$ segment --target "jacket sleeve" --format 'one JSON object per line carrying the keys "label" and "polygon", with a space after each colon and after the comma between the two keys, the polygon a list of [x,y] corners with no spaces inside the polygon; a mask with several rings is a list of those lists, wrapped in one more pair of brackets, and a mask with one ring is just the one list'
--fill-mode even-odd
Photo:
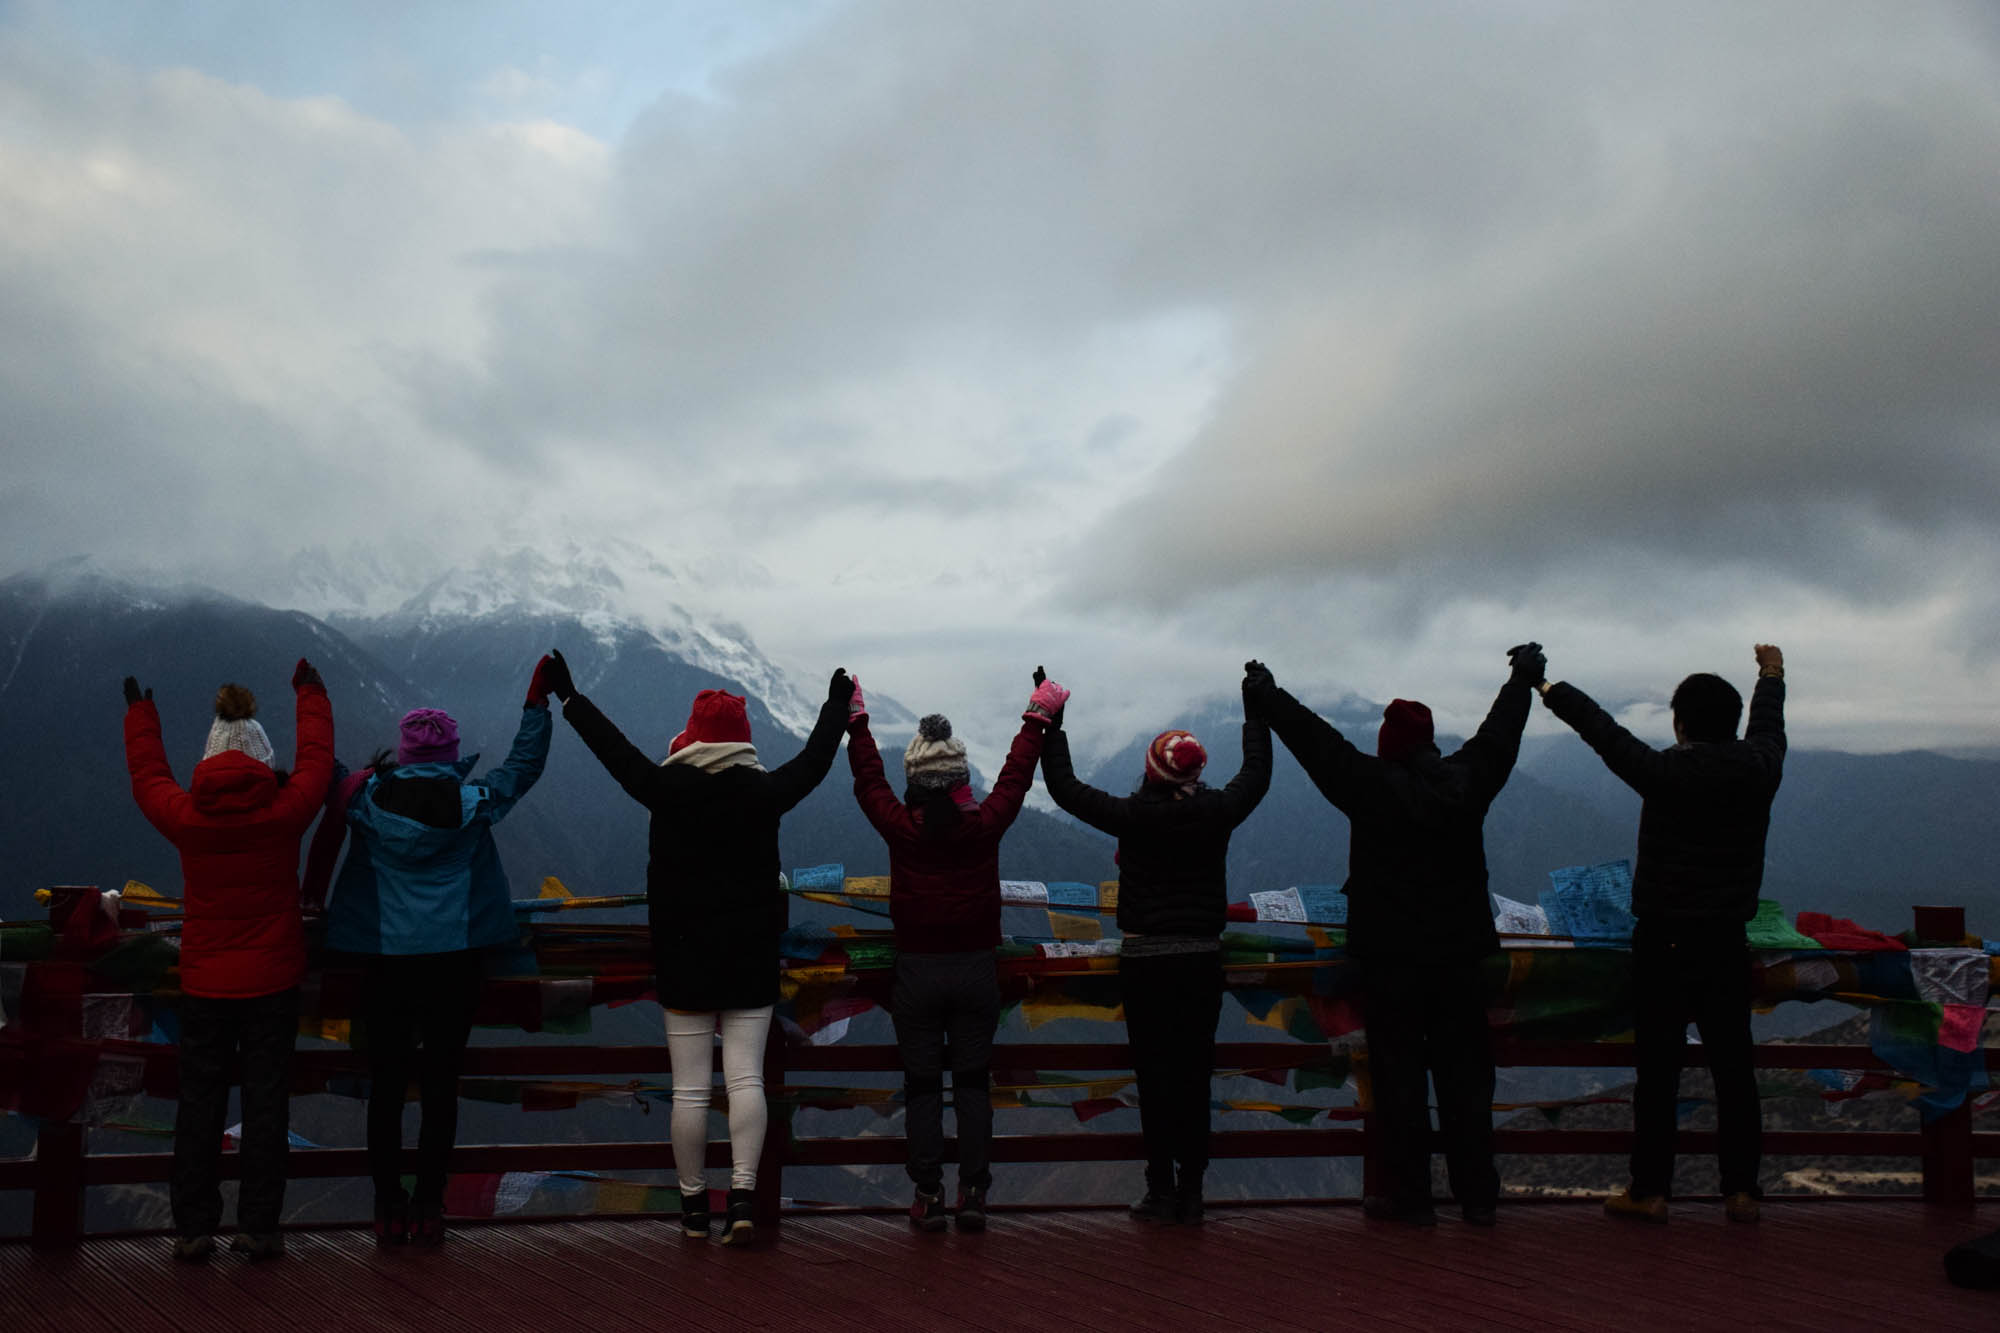
{"label": "jacket sleeve", "polygon": [[334,769],[334,726],[330,702],[323,686],[306,684],[296,692],[296,741],[293,773],[276,800],[274,814],[303,834],[324,802]]}
{"label": "jacket sleeve", "polygon": [[1552,685],[1544,697],[1549,708],[1597,752],[1611,772],[1643,796],[1657,788],[1666,778],[1668,762],[1662,753],[1641,741],[1617,723],[1586,694],[1565,681]]}
{"label": "jacket sleeve", "polygon": [[135,800],[145,818],[162,834],[172,840],[193,814],[192,798],[174,779],[164,750],[157,708],[152,700],[142,700],[129,706],[123,722],[128,766]]}
{"label": "jacket sleeve", "polygon": [[1350,813],[1360,804],[1367,791],[1380,784],[1374,778],[1381,761],[1358,750],[1336,727],[1314,713],[1283,688],[1265,690],[1261,703],[1271,730],[1284,742],[1319,791],[1333,806]]}
{"label": "jacket sleeve", "polygon": [[887,783],[882,759],[864,718],[849,730],[848,752],[857,803],[872,826],[886,838],[914,836],[915,828],[908,812]]}
{"label": "jacket sleeve", "polygon": [[1481,725],[1453,758],[1469,768],[1476,796],[1484,803],[1490,803],[1504,787],[1518,758],[1521,737],[1530,708],[1532,688],[1527,682],[1509,680],[1500,690]]}
{"label": "jacket sleeve", "polygon": [[506,760],[477,780],[490,794],[484,806],[490,822],[498,823],[536,783],[544,770],[552,735],[552,717],[547,705],[529,705],[523,709],[522,720]]}
{"label": "jacket sleeve", "polygon": [[627,739],[613,723],[584,695],[576,692],[563,706],[563,715],[610,775],[628,795],[651,808],[659,792],[663,770]]}
{"label": "jacket sleeve", "polygon": [[315,911],[324,905],[333,870],[347,832],[346,814],[356,795],[366,784],[371,772],[366,769],[351,774],[336,762],[325,800],[324,813],[309,845],[304,876],[301,885],[301,902]]}
{"label": "jacket sleeve", "polygon": [[1267,792],[1270,784],[1272,765],[1271,731],[1267,722],[1260,719],[1245,719],[1242,734],[1243,762],[1238,772],[1221,791],[1225,817],[1232,825],[1239,824],[1251,814]]}
{"label": "jacket sleeve", "polygon": [[1785,683],[1782,678],[1760,677],[1753,689],[1744,739],[1765,769],[1767,777],[1775,785],[1782,776],[1782,766],[1787,753],[1787,742],[1784,719]]}
{"label": "jacket sleeve", "polygon": [[771,788],[780,814],[790,810],[812,792],[827,775],[838,749],[839,739],[845,725],[847,705],[829,700],[822,706],[818,719],[801,752],[791,760],[770,772]]}
{"label": "jacket sleeve", "polygon": [[1015,738],[991,792],[981,806],[981,811],[994,829],[1005,831],[1018,816],[1033,780],[1034,771],[1043,751],[1046,732],[1045,723],[1024,721]]}
{"label": "jacket sleeve", "polygon": [[1044,739],[1041,758],[1043,777],[1051,797],[1059,807],[1079,820],[1113,836],[1123,836],[1130,823],[1130,798],[1115,797],[1078,780],[1074,774],[1066,734],[1061,728],[1050,728]]}

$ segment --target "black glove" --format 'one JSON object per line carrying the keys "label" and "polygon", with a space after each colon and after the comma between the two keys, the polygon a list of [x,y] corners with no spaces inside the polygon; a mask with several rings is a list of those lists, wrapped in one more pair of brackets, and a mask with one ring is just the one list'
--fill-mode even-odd
{"label": "black glove", "polygon": [[303,656],[297,663],[290,683],[295,691],[307,685],[314,685],[324,689],[324,682],[319,672]]}
{"label": "black glove", "polygon": [[1033,673],[1033,684],[1038,687],[1044,683],[1047,679],[1046,674],[1042,666],[1038,664]]}
{"label": "black glove", "polygon": [[576,695],[572,674],[560,650],[551,649],[542,677],[543,683],[558,700],[566,704]]}
{"label": "black glove", "polygon": [[1530,642],[1516,646],[1508,651],[1511,668],[1510,682],[1536,686],[1546,679],[1547,660],[1540,643]]}
{"label": "black glove", "polygon": [[843,667],[833,673],[829,683],[828,694],[828,701],[846,710],[855,691],[855,683],[847,674]]}
{"label": "black glove", "polygon": [[1277,689],[1274,677],[1268,668],[1259,661],[1252,659],[1244,664],[1245,675],[1242,684],[1242,690],[1246,720],[1263,720],[1264,706],[1270,691]]}
{"label": "black glove", "polygon": [[135,677],[129,675],[123,679],[123,690],[125,701],[128,707],[141,701],[140,699],[151,700],[154,694],[149,687],[142,692]]}

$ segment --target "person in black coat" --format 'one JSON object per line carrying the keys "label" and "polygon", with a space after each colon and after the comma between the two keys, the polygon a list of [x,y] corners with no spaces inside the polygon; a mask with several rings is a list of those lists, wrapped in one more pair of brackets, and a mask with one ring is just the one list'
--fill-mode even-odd
{"label": "person in black coat", "polygon": [[1492,1225],[1500,1188],[1492,1150],[1492,1103],[1495,1081],[1480,963],[1499,948],[1491,914],[1483,836],[1484,816],[1510,776],[1532,700],[1531,688],[1546,670],[1539,644],[1512,649],[1510,676],[1474,736],[1449,757],[1438,752],[1428,708],[1400,698],[1386,707],[1375,756],[1366,755],[1282,688],[1259,662],[1247,663],[1247,688],[1320,792],[1351,820],[1347,949],[1361,971],[1370,1078],[1379,1127],[1375,1165],[1390,1192],[1363,1200],[1370,1216],[1432,1226],[1427,1075],[1434,1080],[1450,1185],[1468,1223]]}
{"label": "person in black coat", "polygon": [[1687,1024],[1696,1022],[1715,1084],[1721,1185],[1729,1218],[1754,1223],[1760,1211],[1761,1126],[1750,1023],[1750,964],[1744,924],[1756,914],[1770,813],[1786,757],[1784,663],[1780,648],[1759,644],[1752,651],[1759,670],[1744,737],[1735,737],[1744,706],[1737,690],[1721,677],[1701,672],[1683,679],[1671,699],[1676,745],[1657,751],[1620,726],[1585,694],[1566,683],[1540,683],[1544,703],[1598,753],[1610,770],[1643,797],[1633,884],[1636,1075],[1631,1185],[1605,1205],[1611,1215],[1665,1223],[1672,1183],[1679,1080]]}
{"label": "person in black coat", "polygon": [[779,985],[779,940],[788,918],[778,850],[779,820],[824,780],[836,755],[854,685],[843,669],[833,673],[826,702],[801,753],[769,772],[756,760],[743,697],[708,689],[696,695],[687,726],[671,741],[666,759],[657,763],[637,748],[585,697],[577,692],[560,654],[555,654],[551,690],[562,701],[564,716],[621,787],[651,812],[647,893],[659,999],[664,1007],[674,1085],[671,1137],[683,1200],[683,1231],[692,1238],[707,1237],[710,1218],[703,1176],[715,1033],[721,1029],[725,1086],[728,1090],[732,1167],[723,1243],[745,1244],[753,1237],[752,1193],[768,1119],[762,1076],[763,1056]]}
{"label": "person in black coat", "polygon": [[1164,731],[1148,747],[1141,784],[1130,797],[1112,796],[1076,779],[1059,712],[1044,741],[1042,771],[1050,795],[1064,811],[1117,838],[1120,873],[1117,922],[1122,933],[1119,972],[1147,1154],[1146,1193],[1131,1211],[1143,1220],[1197,1224],[1203,1219],[1202,1180],[1207,1165],[1214,1041],[1223,988],[1219,941],[1227,908],[1226,859],[1231,832],[1253,811],[1269,787],[1271,762],[1269,730],[1246,689],[1241,770],[1219,791],[1199,782],[1207,754],[1190,732]]}

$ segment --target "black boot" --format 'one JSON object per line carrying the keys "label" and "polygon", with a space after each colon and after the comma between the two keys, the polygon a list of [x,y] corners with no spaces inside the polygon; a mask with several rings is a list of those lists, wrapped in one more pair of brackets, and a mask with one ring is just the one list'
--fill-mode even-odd
{"label": "black boot", "polygon": [[1129,1213],[1135,1219],[1151,1222],[1172,1224],[1177,1220],[1178,1210],[1171,1163],[1163,1167],[1157,1164],[1149,1164],[1146,1174],[1146,1192],[1142,1198],[1130,1206]]}
{"label": "black boot", "polygon": [[706,1239],[710,1236],[711,1212],[708,1191],[705,1186],[696,1190],[681,1189],[681,1225],[684,1236],[693,1239]]}
{"label": "black boot", "polygon": [[1183,1168],[1174,1199],[1174,1221],[1185,1226],[1196,1226],[1203,1224],[1205,1208],[1202,1191],[1203,1171]]}
{"label": "black boot", "polygon": [[754,1215],[755,1209],[753,1192],[748,1189],[730,1188],[727,1194],[725,1220],[721,1243],[727,1246],[748,1246],[754,1239],[755,1226]]}

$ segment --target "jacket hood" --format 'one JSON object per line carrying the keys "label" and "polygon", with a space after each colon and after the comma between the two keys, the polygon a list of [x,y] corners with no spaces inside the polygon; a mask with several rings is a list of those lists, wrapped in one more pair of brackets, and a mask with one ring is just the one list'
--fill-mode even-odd
{"label": "jacket hood", "polygon": [[226,750],[200,762],[193,771],[190,792],[195,808],[204,815],[217,816],[249,814],[268,807],[275,802],[279,789],[276,773],[269,766],[238,750]]}

